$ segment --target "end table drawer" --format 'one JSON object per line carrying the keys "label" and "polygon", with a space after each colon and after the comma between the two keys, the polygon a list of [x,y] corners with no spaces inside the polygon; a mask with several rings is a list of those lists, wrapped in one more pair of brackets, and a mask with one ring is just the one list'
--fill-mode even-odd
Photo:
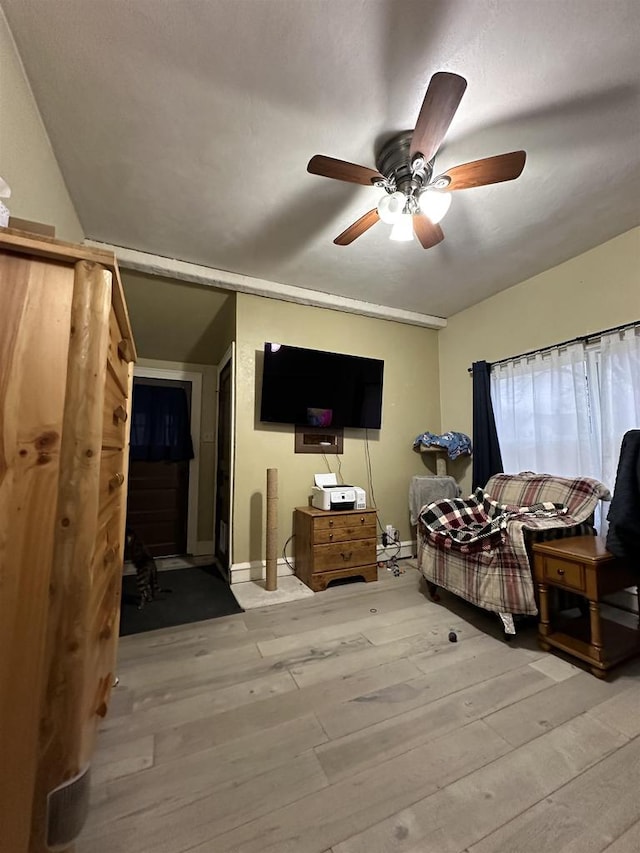
{"label": "end table drawer", "polygon": [[584,592],[586,588],[584,568],[581,564],[553,557],[545,557],[544,562],[544,576],[545,580],[557,586],[562,586],[580,592]]}

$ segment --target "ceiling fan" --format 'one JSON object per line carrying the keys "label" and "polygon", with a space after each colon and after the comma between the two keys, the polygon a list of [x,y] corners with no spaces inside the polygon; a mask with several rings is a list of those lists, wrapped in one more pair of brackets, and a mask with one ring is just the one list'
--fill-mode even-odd
{"label": "ceiling fan", "polygon": [[338,245],[348,245],[380,220],[393,225],[390,237],[395,240],[412,240],[414,231],[423,248],[428,249],[445,239],[438,223],[449,209],[452,191],[487,185],[518,178],[524,168],[526,153],[521,150],[474,161],[456,166],[433,178],[433,170],[435,157],[463,96],[468,81],[455,73],[437,72],[431,79],[414,130],[400,133],[387,142],[381,150],[376,161],[377,170],[322,155],[313,156],[306,167],[310,173],[335,179],[379,188],[385,191],[377,206],[355,221],[332,242]]}

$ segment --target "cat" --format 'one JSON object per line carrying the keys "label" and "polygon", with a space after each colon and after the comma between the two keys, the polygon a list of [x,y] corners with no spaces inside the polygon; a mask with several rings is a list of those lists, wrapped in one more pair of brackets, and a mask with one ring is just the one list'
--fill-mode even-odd
{"label": "cat", "polygon": [[160,588],[158,581],[158,570],[154,559],[138,534],[131,528],[127,527],[125,538],[125,558],[131,561],[136,569],[136,582],[139,598],[138,609],[141,610],[148,603],[152,602],[156,597],[158,593],[171,593],[170,589]]}

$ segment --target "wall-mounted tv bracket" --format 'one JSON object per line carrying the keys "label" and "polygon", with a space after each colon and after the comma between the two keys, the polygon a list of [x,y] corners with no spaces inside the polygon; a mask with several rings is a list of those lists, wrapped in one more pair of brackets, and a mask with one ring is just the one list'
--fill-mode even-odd
{"label": "wall-mounted tv bracket", "polygon": [[317,427],[303,426],[295,425],[295,436],[294,453],[318,453],[343,454],[343,429],[332,427]]}

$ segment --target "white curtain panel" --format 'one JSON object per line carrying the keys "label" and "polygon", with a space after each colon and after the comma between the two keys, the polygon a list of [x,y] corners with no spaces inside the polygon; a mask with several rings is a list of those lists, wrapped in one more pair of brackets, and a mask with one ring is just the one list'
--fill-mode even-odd
{"label": "white curtain panel", "polygon": [[640,428],[640,326],[622,331],[603,335],[600,342],[598,381],[601,438],[600,443],[600,478],[613,491],[621,443],[624,435],[628,430]]}
{"label": "white curtain panel", "polygon": [[600,455],[594,434],[583,343],[576,343],[559,350],[554,350],[528,358],[496,365],[491,372],[491,390],[497,429],[505,472],[513,473],[526,470],[563,476],[585,476],[598,477],[600,466]]}
{"label": "white curtain panel", "polygon": [[[602,481],[613,492],[622,438],[627,430],[640,428],[640,325],[626,330],[603,334],[597,344],[576,343],[561,349],[495,365],[491,373],[491,395],[505,472],[529,470],[566,476],[590,476]],[[608,504],[603,504],[596,513],[596,526],[602,535],[606,535]]]}

